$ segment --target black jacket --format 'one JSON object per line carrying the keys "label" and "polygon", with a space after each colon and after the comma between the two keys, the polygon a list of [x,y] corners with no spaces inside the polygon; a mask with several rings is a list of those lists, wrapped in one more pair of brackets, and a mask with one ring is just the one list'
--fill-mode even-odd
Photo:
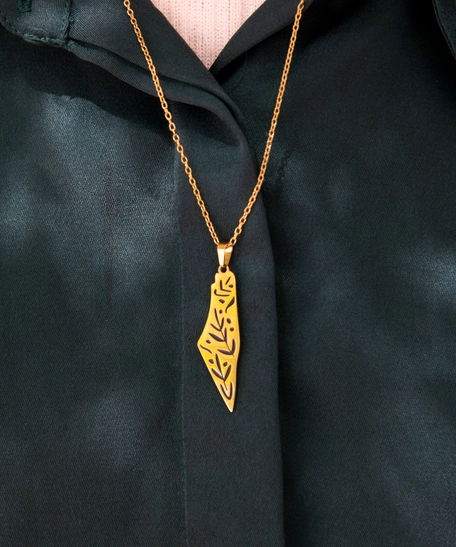
{"label": "black jacket", "polygon": [[[174,148],[147,70],[121,0],[0,0],[0,293],[0,545],[7,547],[217,547],[454,546],[456,542],[456,99],[456,5],[450,0],[308,0],[262,195],[249,218],[230,264],[237,276],[242,341],[235,412],[228,413],[195,346],[205,320],[218,257]],[[297,0],[268,0],[232,39],[209,72],[148,0],[134,0],[133,6],[156,64],[197,180],[221,239],[230,238],[256,180]]]}

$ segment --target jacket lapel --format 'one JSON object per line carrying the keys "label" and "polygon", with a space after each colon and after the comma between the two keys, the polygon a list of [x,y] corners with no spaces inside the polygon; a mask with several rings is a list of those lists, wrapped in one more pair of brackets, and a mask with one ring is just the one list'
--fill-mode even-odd
{"label": "jacket lapel", "polygon": [[452,53],[456,58],[456,4],[455,0],[433,0],[435,10],[438,22],[447,42],[447,43]]}
{"label": "jacket lapel", "polygon": [[[263,41],[270,36],[286,27],[292,23],[297,9],[298,0],[270,0],[262,4],[259,8],[244,24],[231,39],[225,47],[211,69],[215,74],[227,65],[250,49]],[[306,0],[304,12],[309,9],[314,0]]]}

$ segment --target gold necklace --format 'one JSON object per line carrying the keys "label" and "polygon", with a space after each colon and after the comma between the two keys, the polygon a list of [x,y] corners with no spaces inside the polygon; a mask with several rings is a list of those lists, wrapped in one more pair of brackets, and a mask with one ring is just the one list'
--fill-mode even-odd
{"label": "gold necklace", "polygon": [[124,4],[147,64],[170,131],[178,153],[210,234],[217,248],[219,267],[211,288],[211,298],[209,311],[205,326],[197,345],[205,363],[228,409],[233,413],[236,393],[237,365],[240,348],[240,337],[237,307],[236,278],[229,268],[229,263],[233,249],[261,189],[265,176],[288,76],[305,1],[299,0],[275,105],[257,181],[250,197],[231,239],[225,243],[220,242],[194,177],[166,100],[156,69],[137,22],[129,0],[124,0]]}

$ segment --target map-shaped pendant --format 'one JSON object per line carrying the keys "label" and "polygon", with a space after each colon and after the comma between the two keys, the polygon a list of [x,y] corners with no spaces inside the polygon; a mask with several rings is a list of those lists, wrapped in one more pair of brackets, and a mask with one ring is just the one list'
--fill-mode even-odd
{"label": "map-shaped pendant", "polygon": [[240,338],[238,318],[236,286],[236,278],[226,265],[226,271],[218,271],[215,276],[215,281],[211,286],[211,295],[210,308],[204,329],[198,341],[199,350],[222,398],[230,411],[233,412],[236,392],[237,365],[240,347]]}

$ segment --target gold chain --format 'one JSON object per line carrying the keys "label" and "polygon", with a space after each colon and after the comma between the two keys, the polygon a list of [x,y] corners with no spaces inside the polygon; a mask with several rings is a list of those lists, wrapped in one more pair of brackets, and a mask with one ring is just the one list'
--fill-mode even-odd
{"label": "gold chain", "polygon": [[[148,66],[151,76],[174,142],[194,194],[214,243],[218,246],[220,243],[190,166],[170,111],[155,67],[130,4],[130,0],[124,0],[124,4]],[[272,117],[258,177],[255,186],[232,237],[229,242],[229,246],[234,246],[252,209],[263,184],[282,103],[297,36],[300,21],[306,0],[300,0],[297,8],[288,49],[282,73],[280,84]]]}

